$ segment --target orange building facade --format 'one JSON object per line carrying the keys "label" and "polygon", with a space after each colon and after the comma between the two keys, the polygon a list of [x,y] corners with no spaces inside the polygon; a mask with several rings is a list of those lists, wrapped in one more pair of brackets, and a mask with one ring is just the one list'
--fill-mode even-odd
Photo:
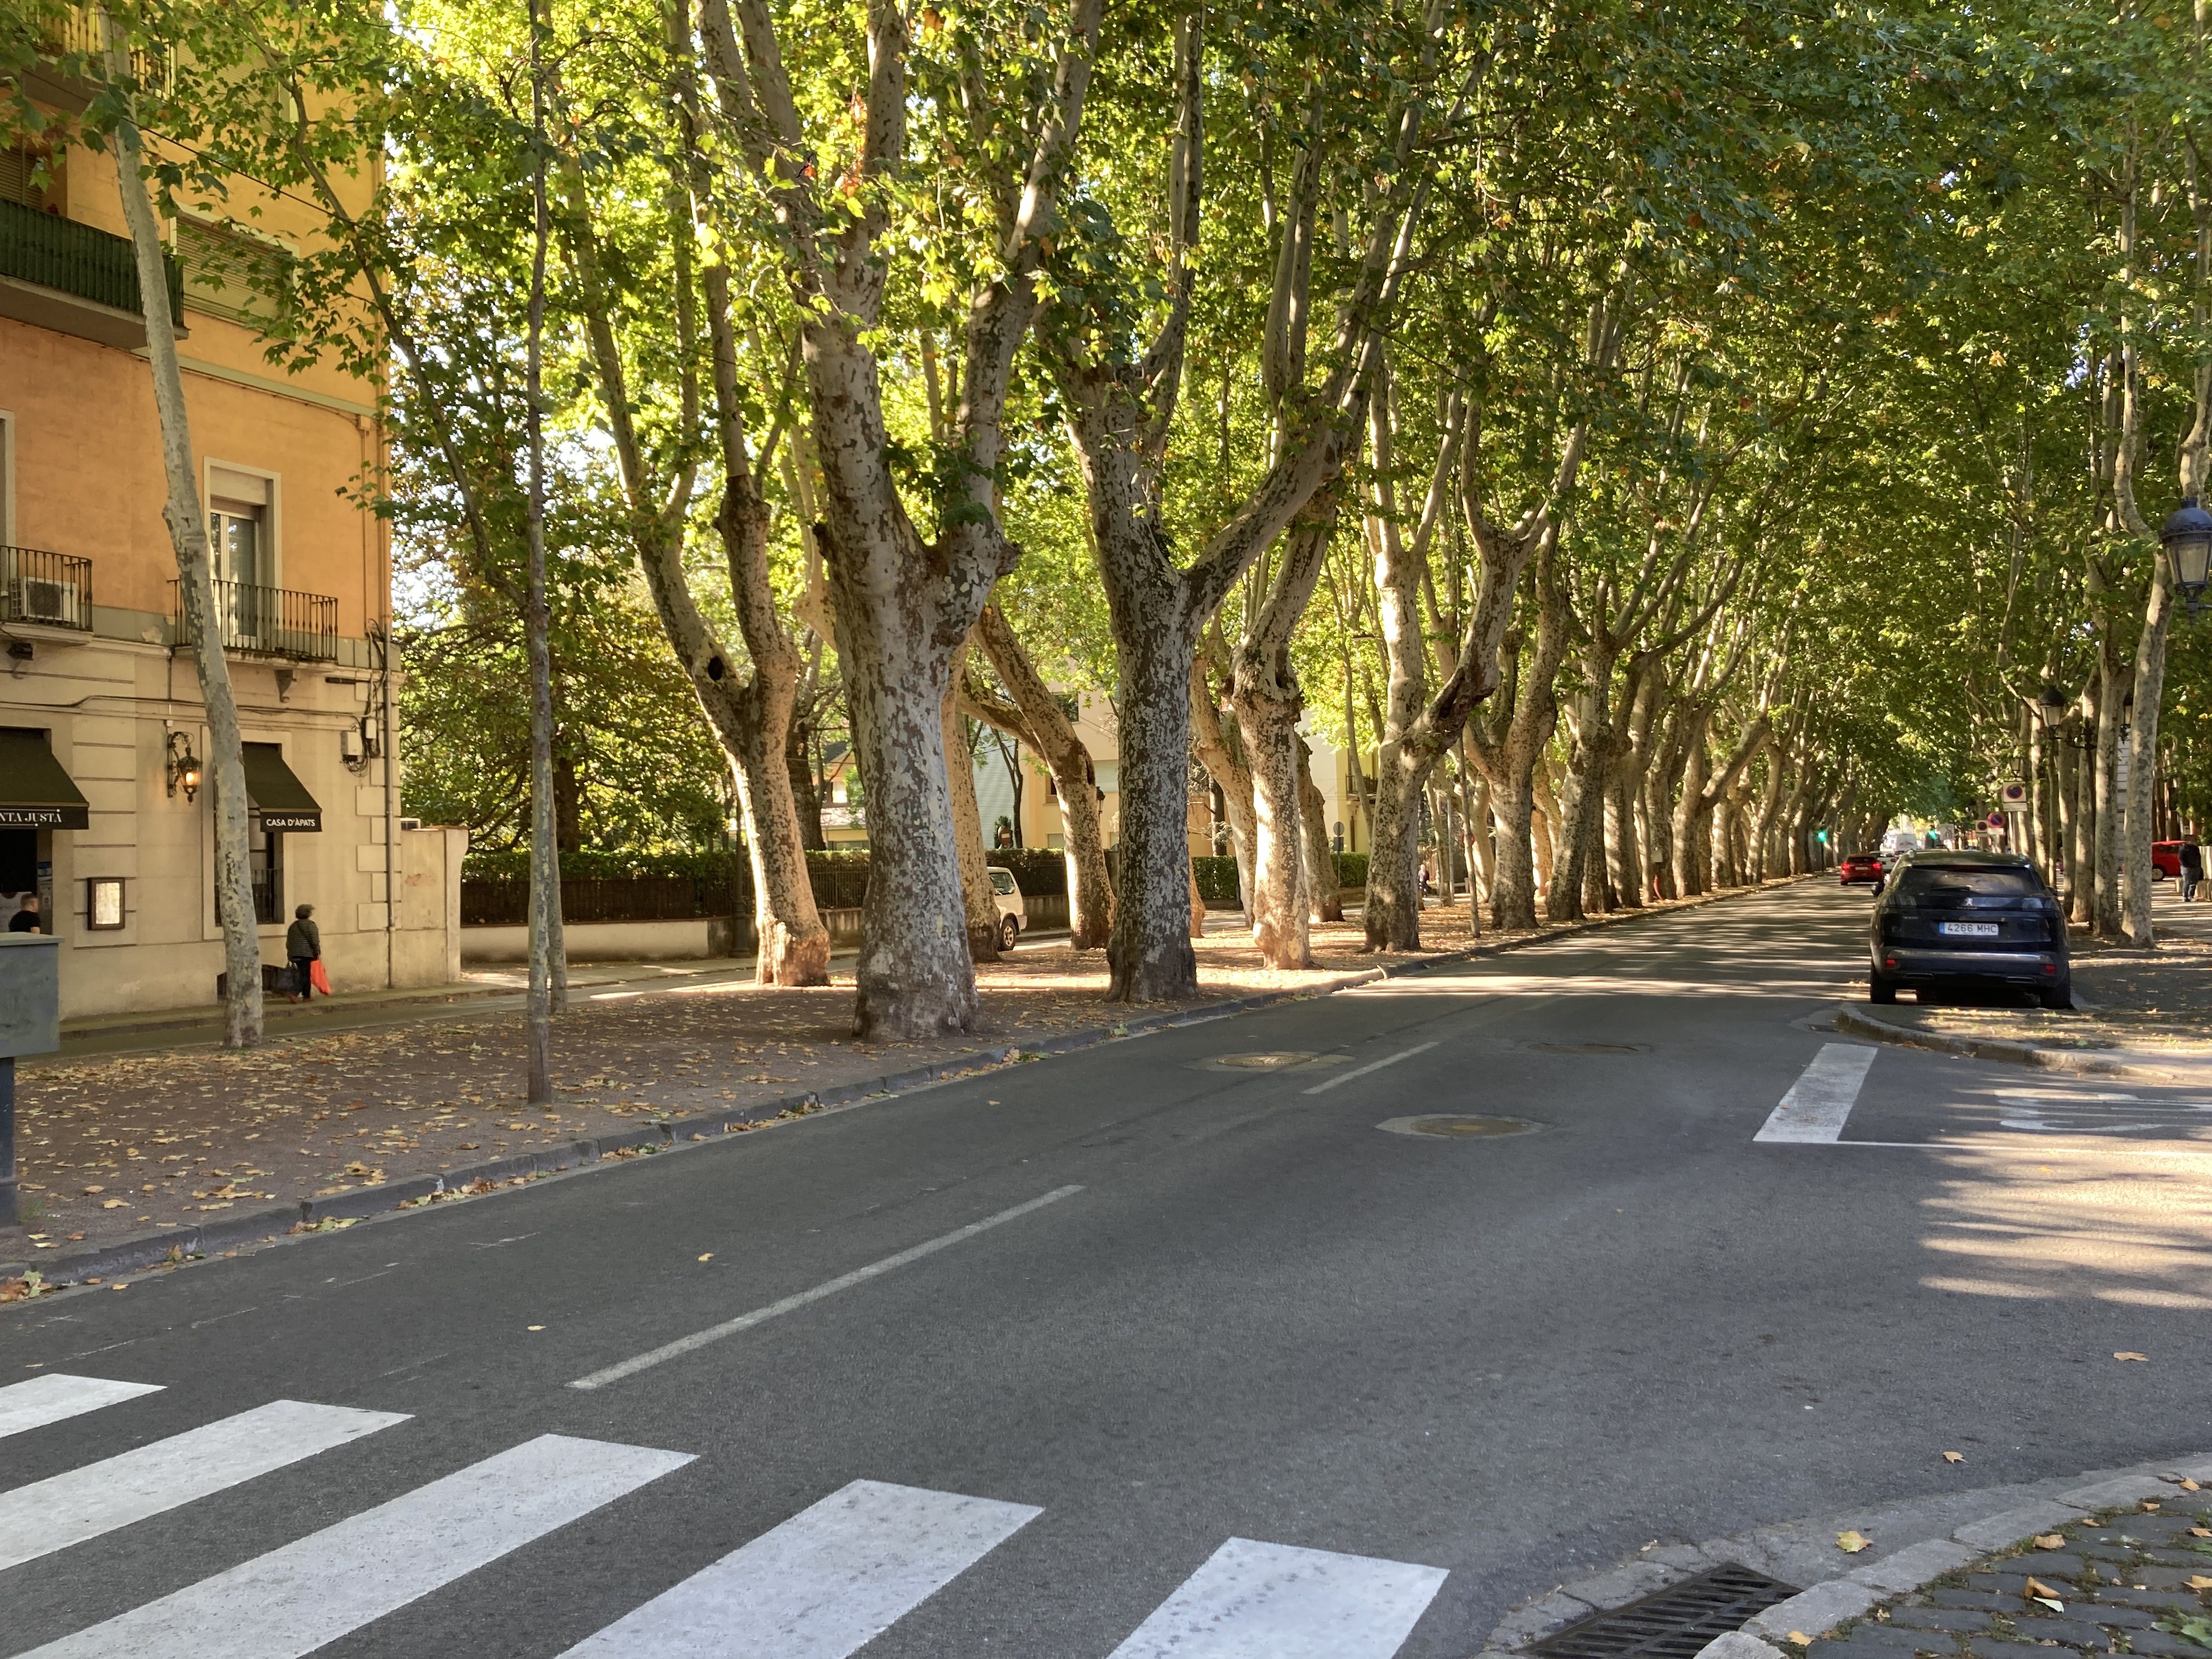
{"label": "orange building facade", "polygon": [[[200,783],[209,741],[191,642],[181,636],[161,442],[136,276],[110,156],[77,147],[53,153],[0,149],[0,907],[12,918],[35,896],[40,930],[61,935],[64,1017],[210,1004],[223,954],[214,896],[212,793]],[[299,903],[313,903],[337,992],[456,980],[461,831],[417,830],[398,815],[389,537],[372,507],[386,454],[374,389],[331,367],[288,373],[267,362],[252,322],[267,300],[240,272],[274,270],[318,228],[313,209],[241,184],[228,200],[185,209],[168,225],[197,488],[216,545],[217,607],[246,745],[256,898],[265,962],[281,961],[283,928]],[[29,89],[65,108],[72,88],[58,79]]]}

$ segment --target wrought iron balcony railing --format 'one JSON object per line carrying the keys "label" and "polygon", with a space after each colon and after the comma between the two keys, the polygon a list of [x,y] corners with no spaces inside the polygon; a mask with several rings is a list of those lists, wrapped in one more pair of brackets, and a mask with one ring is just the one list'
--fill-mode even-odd
{"label": "wrought iron balcony railing", "polygon": [[[232,653],[320,662],[337,660],[337,601],[334,597],[259,586],[219,580],[214,582],[216,623],[223,648]],[[172,613],[179,643],[197,643],[184,611],[180,581],[171,580]]]}
{"label": "wrought iron balcony railing", "polygon": [[[104,66],[106,38],[97,10],[88,7],[73,7],[65,17],[58,18],[39,27],[37,38],[38,54],[66,72],[77,64]],[[170,55],[166,50],[133,49],[130,54],[131,73],[143,88],[157,92],[166,90],[169,81]]]}
{"label": "wrought iron balcony railing", "polygon": [[[135,258],[131,241],[82,223],[13,203],[0,201],[0,276],[57,290],[137,315],[143,313]],[[164,258],[173,319],[179,314],[183,301],[182,268],[166,253]]]}
{"label": "wrought iron balcony railing", "polygon": [[92,629],[91,560],[36,549],[0,545],[0,621],[37,624],[87,631]]}

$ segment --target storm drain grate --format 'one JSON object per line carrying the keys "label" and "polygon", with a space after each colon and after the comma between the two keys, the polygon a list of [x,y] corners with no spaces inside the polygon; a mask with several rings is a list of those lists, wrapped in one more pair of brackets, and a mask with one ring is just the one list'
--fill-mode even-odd
{"label": "storm drain grate", "polygon": [[1629,1605],[1592,1616],[1532,1645],[1527,1651],[1556,1659],[1690,1659],[1715,1638],[1737,1629],[1754,1615],[1797,1594],[1796,1589],[1744,1567],[1732,1564],[1686,1580]]}

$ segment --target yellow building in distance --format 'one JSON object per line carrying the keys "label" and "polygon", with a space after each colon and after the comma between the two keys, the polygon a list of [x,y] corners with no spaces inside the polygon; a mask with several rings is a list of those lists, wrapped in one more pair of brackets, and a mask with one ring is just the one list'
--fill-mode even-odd
{"label": "yellow building in distance", "polygon": [[[167,494],[136,272],[110,155],[0,137],[0,908],[11,921],[35,899],[39,927],[60,936],[64,1017],[211,1005],[223,954],[214,894],[212,799],[199,780],[208,736],[190,642],[180,636],[175,559],[162,513]],[[399,814],[389,536],[368,501],[381,483],[387,448],[373,388],[327,365],[288,373],[268,364],[252,323],[261,296],[246,273],[274,273],[320,228],[313,206],[235,179],[228,201],[190,204],[170,222],[171,279],[199,491],[215,544],[217,605],[246,745],[255,898],[264,963],[282,962],[283,932],[298,903],[313,903],[337,992],[456,981],[463,830],[418,830]],[[36,105],[66,114],[87,93],[47,62],[21,88]]]}

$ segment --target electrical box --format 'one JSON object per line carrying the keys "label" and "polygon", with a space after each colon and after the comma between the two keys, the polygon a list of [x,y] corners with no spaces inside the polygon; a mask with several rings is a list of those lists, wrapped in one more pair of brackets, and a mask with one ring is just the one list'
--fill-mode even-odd
{"label": "electrical box", "polygon": [[59,1048],[58,981],[59,939],[52,935],[0,933],[0,1058],[46,1054]]}

